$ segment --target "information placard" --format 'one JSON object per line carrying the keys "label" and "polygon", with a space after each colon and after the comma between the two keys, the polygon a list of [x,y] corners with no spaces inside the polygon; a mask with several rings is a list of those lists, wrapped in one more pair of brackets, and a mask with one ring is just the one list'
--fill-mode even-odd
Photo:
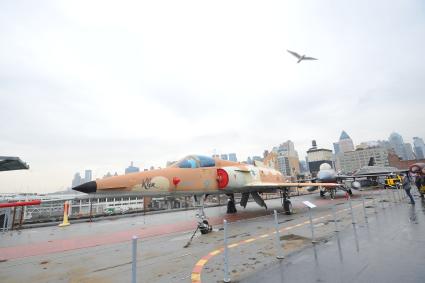
{"label": "information placard", "polygon": [[303,204],[310,208],[313,208],[318,207],[316,205],[308,201],[303,201]]}

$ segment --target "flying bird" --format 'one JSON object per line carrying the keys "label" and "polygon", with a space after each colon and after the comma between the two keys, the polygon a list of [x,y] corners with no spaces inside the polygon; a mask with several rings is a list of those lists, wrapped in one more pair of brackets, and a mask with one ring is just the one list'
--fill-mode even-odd
{"label": "flying bird", "polygon": [[303,60],[318,60],[318,59],[311,57],[307,57],[304,55],[302,55],[302,56],[297,53],[293,51],[287,50],[287,51],[298,59],[298,62],[296,63],[300,63]]}

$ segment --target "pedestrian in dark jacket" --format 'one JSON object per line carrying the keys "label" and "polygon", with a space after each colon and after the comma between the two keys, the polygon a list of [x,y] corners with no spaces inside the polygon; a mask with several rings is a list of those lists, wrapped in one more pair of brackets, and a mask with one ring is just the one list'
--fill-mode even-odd
{"label": "pedestrian in dark jacket", "polygon": [[410,199],[411,200],[410,204],[415,204],[415,202],[412,195],[411,194],[411,182],[410,178],[409,173],[405,173],[407,174],[403,177],[403,187],[406,193]]}
{"label": "pedestrian in dark jacket", "polygon": [[422,190],[422,186],[425,186],[425,176],[421,175],[422,174],[417,174],[415,178],[415,183],[418,190],[420,194],[421,198],[424,198],[424,192]]}

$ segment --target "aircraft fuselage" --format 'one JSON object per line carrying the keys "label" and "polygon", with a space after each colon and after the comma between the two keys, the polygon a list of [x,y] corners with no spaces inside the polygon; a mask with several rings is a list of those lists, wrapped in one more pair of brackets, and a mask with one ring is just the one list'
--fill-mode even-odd
{"label": "aircraft fuselage", "polygon": [[264,184],[273,184],[285,182],[281,172],[270,168],[266,168],[226,161],[216,160],[219,166],[195,168],[186,168],[172,167],[106,178],[83,184],[72,189],[79,191],[89,193],[110,193],[127,191],[130,192],[137,192],[144,196],[179,195],[192,195],[215,194],[256,191],[258,192],[275,190],[268,188],[247,188],[249,184],[263,183]]}

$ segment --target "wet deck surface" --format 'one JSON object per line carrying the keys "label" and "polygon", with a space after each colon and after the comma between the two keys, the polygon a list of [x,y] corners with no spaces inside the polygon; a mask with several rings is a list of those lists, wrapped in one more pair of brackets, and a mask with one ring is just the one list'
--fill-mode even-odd
{"label": "wet deck surface", "polygon": [[[368,228],[364,222],[360,194],[356,192],[352,202],[358,235],[359,252],[357,251],[347,202],[341,192],[335,200],[319,198],[318,194],[292,198],[297,213],[289,216],[279,212],[279,224],[282,229],[282,242],[286,259],[280,263],[276,258],[276,248],[273,235],[273,208],[282,211],[279,199],[267,200],[267,211],[250,202],[246,210],[238,207],[238,214],[226,215],[226,207],[208,208],[206,212],[215,229],[208,235],[197,234],[189,247],[184,248],[196,225],[195,217],[196,211],[189,211],[107,220],[91,223],[72,224],[66,228],[50,227],[37,228],[0,234],[0,282],[131,282],[131,235],[140,236],[138,254],[138,282],[220,282],[223,278],[223,231],[219,229],[224,218],[229,221],[230,267],[232,281],[259,282],[294,282],[299,274],[311,274],[308,280],[328,282],[371,282],[360,276],[374,270],[380,273],[396,270],[408,282],[425,282],[422,277],[411,277],[420,275],[418,262],[425,262],[419,237],[423,232],[425,217],[420,201],[412,211],[406,199],[401,201],[390,194],[379,194],[375,191],[364,191],[369,219]],[[321,242],[316,246],[317,262],[314,256],[306,211],[302,203],[306,199],[318,205],[314,212],[315,234]],[[341,258],[339,252],[330,210],[333,205],[337,209],[340,229]],[[397,270],[388,266],[397,264],[373,256],[375,253],[386,258],[407,258],[412,250],[417,254],[415,258],[403,260],[406,264],[400,264]],[[397,249],[388,249],[393,241],[397,242]],[[377,248],[383,242],[383,247],[375,251],[367,245]],[[376,207],[379,214],[373,213]],[[397,253],[400,249],[405,252]]]}
{"label": "wet deck surface", "polygon": [[417,203],[413,206],[407,203],[407,201],[390,206],[369,218],[367,223],[362,219],[354,226],[344,230],[330,238],[300,252],[241,281],[246,283],[253,282],[394,282],[425,282],[425,203],[417,198]]}

